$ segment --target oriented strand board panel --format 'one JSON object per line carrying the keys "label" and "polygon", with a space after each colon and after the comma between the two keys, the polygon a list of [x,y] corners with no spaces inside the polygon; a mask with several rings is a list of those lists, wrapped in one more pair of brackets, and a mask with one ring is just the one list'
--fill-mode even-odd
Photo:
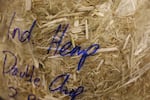
{"label": "oriented strand board panel", "polygon": [[0,100],[150,100],[150,33],[150,0],[0,0]]}

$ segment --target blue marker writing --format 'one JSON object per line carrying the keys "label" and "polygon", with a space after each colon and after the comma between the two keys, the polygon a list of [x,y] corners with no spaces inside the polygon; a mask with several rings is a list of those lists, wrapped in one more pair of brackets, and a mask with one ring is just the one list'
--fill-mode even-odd
{"label": "blue marker writing", "polygon": [[[8,96],[12,98],[15,98],[17,95],[18,94],[17,89],[11,86],[12,87],[8,87],[8,88],[11,92]],[[32,94],[29,94],[27,98],[27,100],[41,100],[35,96],[37,95]],[[0,100],[1,100],[1,99],[0,98]]]}
{"label": "blue marker writing", "polygon": [[28,96],[28,100],[37,100],[35,95],[33,94],[29,94]]}
{"label": "blue marker writing", "polygon": [[[60,48],[59,53],[61,56],[68,56],[66,55],[70,56],[81,55],[81,58],[78,64],[77,70],[79,71],[82,67],[87,57],[94,55],[100,47],[99,44],[94,44],[90,45],[87,49],[81,49],[81,46],[75,46],[74,48],[71,42],[71,41],[70,41],[66,43]],[[59,33],[62,29],[60,28],[63,26],[59,25],[53,38],[50,44],[50,46],[47,53],[49,53],[52,47],[52,45],[56,44],[57,47],[56,48],[54,55],[58,52],[58,48],[59,48],[63,38],[67,30],[68,26],[67,24],[63,32],[62,33],[61,37],[60,35],[60,39],[59,42],[56,38],[57,34],[58,36],[58,31]],[[71,49],[73,50],[70,50]]]}
{"label": "blue marker writing", "polygon": [[47,51],[47,55],[51,49],[53,44],[56,44],[56,49],[54,55],[56,54],[60,45],[62,41],[62,39],[63,39],[69,25],[70,24],[67,25],[63,31],[59,41],[58,41],[55,39],[56,37],[60,31],[62,27],[62,25],[60,24],[57,29],[55,34],[50,44],[50,46],[48,50]]}
{"label": "blue marker writing", "polygon": [[17,93],[18,94],[16,89],[13,87],[8,87],[10,91],[11,89],[12,93],[7,96],[14,98],[15,96],[16,98]]}
{"label": "blue marker writing", "polygon": [[[3,65],[3,75],[10,73],[13,77],[14,76],[22,78],[27,78],[29,79],[25,81],[32,82],[34,82],[35,86],[39,86],[40,80],[40,78],[34,78],[33,80],[34,69],[35,71],[35,66],[34,65],[30,67],[29,67],[29,65],[26,66],[26,68],[25,72],[18,71],[20,70],[17,68],[17,58],[14,53],[13,53],[10,51],[3,51],[3,52],[5,55]],[[14,57],[13,58],[14,64],[13,62],[12,66],[7,67],[6,64],[7,64],[8,56]],[[29,68],[30,68],[30,72],[29,73]]]}
{"label": "blue marker writing", "polygon": [[[33,30],[33,28],[34,28],[36,24],[36,20],[34,20],[29,30],[25,30],[21,35],[21,32],[20,28],[15,28],[12,33],[12,35],[11,33],[13,40],[18,32],[18,40],[21,42],[25,42],[27,39],[29,41],[31,38],[31,34]],[[8,29],[8,33],[7,34],[9,39],[10,29],[12,24],[15,17],[16,13],[14,13],[11,19]]]}
{"label": "blue marker writing", "polygon": [[[65,89],[65,84],[66,84],[70,76],[69,74],[63,74],[58,76],[50,83],[49,88],[49,90],[54,92],[55,91],[60,91],[60,92],[65,94],[71,97],[71,100],[75,100],[76,97],[82,93],[83,93],[84,89],[84,87],[82,86],[80,86],[76,89],[72,89],[70,92],[66,87]],[[63,82],[57,87],[55,88],[53,88],[54,84],[59,80],[63,79],[64,78]]]}

